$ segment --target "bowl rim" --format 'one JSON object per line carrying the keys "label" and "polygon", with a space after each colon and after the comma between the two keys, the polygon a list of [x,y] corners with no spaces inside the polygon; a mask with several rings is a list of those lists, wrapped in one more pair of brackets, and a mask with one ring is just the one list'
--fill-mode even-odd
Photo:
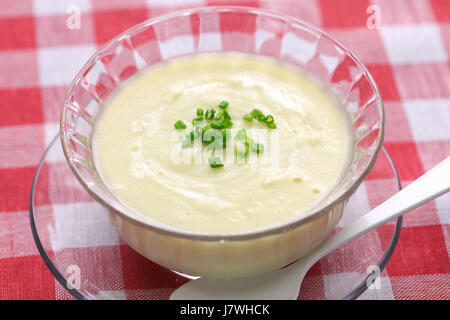
{"label": "bowl rim", "polygon": [[[377,85],[373,77],[363,63],[358,59],[354,53],[324,31],[308,23],[296,18],[257,8],[241,6],[209,6],[207,7],[198,7],[180,10],[161,15],[142,22],[126,30],[106,43],[91,56],[77,74],[67,89],[61,112],[60,123],[60,140],[66,161],[79,182],[95,200],[112,212],[116,213],[122,218],[133,224],[160,234],[188,240],[213,241],[246,241],[287,232],[318,218],[329,212],[333,207],[349,198],[356,190],[373,168],[383,145],[385,126],[385,114],[383,102]],[[102,54],[117,43],[143,29],[161,21],[165,21],[182,16],[187,16],[196,13],[210,13],[213,12],[244,12],[279,19],[291,24],[297,24],[325,38],[344,51],[362,71],[363,76],[367,77],[376,98],[379,114],[381,118],[377,145],[362,173],[338,196],[331,202],[317,210],[313,207],[305,213],[304,217],[288,220],[284,223],[258,230],[248,232],[225,234],[213,234],[179,230],[172,227],[166,229],[156,225],[152,225],[127,214],[111,204],[89,186],[79,173],[69,154],[69,150],[65,142],[66,134],[64,130],[65,116],[65,110],[70,105],[69,99],[75,87],[81,80],[85,72],[99,59]]]}

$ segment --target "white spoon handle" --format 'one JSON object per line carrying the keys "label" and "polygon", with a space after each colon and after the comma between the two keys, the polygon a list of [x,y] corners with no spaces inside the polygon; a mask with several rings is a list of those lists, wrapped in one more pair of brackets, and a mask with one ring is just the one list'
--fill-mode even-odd
{"label": "white spoon handle", "polygon": [[391,220],[445,193],[450,191],[450,156],[430,170],[396,194],[342,230],[326,240],[303,258],[302,261],[314,263],[327,254],[332,251],[355,238],[382,225]]}

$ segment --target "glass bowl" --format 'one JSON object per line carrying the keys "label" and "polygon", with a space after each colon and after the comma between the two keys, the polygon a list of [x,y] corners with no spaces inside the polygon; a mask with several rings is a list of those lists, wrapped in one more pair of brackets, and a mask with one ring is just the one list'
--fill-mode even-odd
{"label": "glass bowl", "polygon": [[[113,227],[128,245],[145,257],[169,269],[191,275],[218,278],[228,278],[254,275],[280,268],[298,259],[325,239],[337,224],[342,216],[344,206],[374,165],[382,145],[384,130],[384,113],[381,98],[376,85],[368,71],[351,52],[323,32],[299,20],[251,8],[237,7],[208,7],[177,12],[144,22],[128,30],[108,43],[90,59],[74,79],[65,98],[61,118],[60,134],[64,155],[75,176],[87,191],[108,210]],[[94,165],[91,140],[96,118],[105,101],[119,85],[139,71],[152,65],[172,58],[210,52],[237,52],[271,57],[300,68],[326,85],[341,101],[351,120],[354,138],[354,152],[349,168],[337,186],[314,208],[300,218],[259,231],[235,234],[208,234],[178,231],[153,223],[150,218],[131,211],[118,200],[102,182]]]}
{"label": "glass bowl", "polygon": [[[40,254],[57,281],[56,286],[56,299],[65,299],[73,297],[79,299],[168,299],[171,293],[190,278],[162,267],[141,256],[120,240],[110,223],[107,209],[94,200],[80,184],[71,171],[63,155],[59,137],[55,137],[40,161],[32,185],[30,200],[30,222],[34,239]],[[384,269],[394,250],[401,230],[402,217],[394,225],[384,226],[370,232],[348,243],[327,255],[314,265],[303,281],[298,299],[386,299],[390,290]],[[397,192],[401,185],[394,165],[384,147],[371,174],[367,177],[350,199],[341,219],[335,230],[340,230]],[[377,277],[378,273],[372,274],[373,269],[382,272],[368,291],[368,277]]]}

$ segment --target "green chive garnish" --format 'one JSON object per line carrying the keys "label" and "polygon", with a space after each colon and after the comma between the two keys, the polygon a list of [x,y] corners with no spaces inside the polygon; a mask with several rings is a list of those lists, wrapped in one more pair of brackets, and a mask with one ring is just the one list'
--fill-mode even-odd
{"label": "green chive garnish", "polygon": [[266,115],[264,122],[268,123],[273,122],[274,122],[274,119],[272,115],[268,115],[267,117]]}
{"label": "green chive garnish", "polygon": [[270,129],[276,129],[276,124],[273,122],[268,122],[270,123],[266,123],[267,127]]}
{"label": "green chive garnish", "polygon": [[[186,135],[181,144],[182,148],[192,147],[194,139],[200,136],[204,145],[208,151],[212,152],[218,148],[225,148],[228,139],[232,138],[231,132],[229,128],[233,127],[233,123],[230,115],[227,109],[230,103],[224,100],[217,105],[221,110],[218,112],[213,108],[208,109],[196,108],[196,118],[192,119],[193,130]],[[236,136],[237,140],[240,141],[236,151],[236,155],[242,158],[246,158],[250,150],[258,154],[265,152],[263,143],[257,143],[252,139],[247,136],[247,131],[243,128],[237,131]],[[251,122],[255,119],[266,124],[269,129],[275,129],[276,125],[274,121],[274,117],[270,115],[265,116],[261,110],[255,108],[249,113],[243,116],[244,120]],[[225,166],[223,161],[218,157],[211,156],[208,160],[211,168],[217,168]],[[173,126],[178,130],[183,130],[187,128],[186,124],[182,120],[178,120]],[[221,136],[217,134],[220,129]],[[210,131],[212,128],[216,131]]]}
{"label": "green chive garnish", "polygon": [[231,128],[233,125],[234,124],[230,121],[232,120],[226,119],[222,121],[221,124],[223,128]]}
{"label": "green chive garnish", "polygon": [[259,114],[257,117],[258,121],[263,122],[265,122],[265,116],[263,114]]}
{"label": "green chive garnish", "polygon": [[219,105],[217,106],[220,107],[222,109],[226,109],[228,107],[229,103],[230,102],[225,101],[221,101]]}
{"label": "green chive garnish", "polygon": [[221,159],[217,157],[210,157],[208,160],[211,168],[216,168],[223,167],[224,165]]}
{"label": "green chive garnish", "polygon": [[223,123],[211,122],[210,124],[213,129],[221,129],[225,127],[221,124]]}
{"label": "green chive garnish", "polygon": [[203,117],[196,117],[198,118],[194,118],[192,121],[192,124],[195,126],[199,125],[203,120]]}
{"label": "green chive garnish", "polygon": [[216,111],[217,110],[211,109],[210,110],[206,110],[205,117],[205,119],[210,120],[214,119],[214,115]]}
{"label": "green chive garnish", "polygon": [[250,114],[253,118],[258,119],[260,115],[264,115],[263,114],[259,109],[253,109],[250,113]]}
{"label": "green chive garnish", "polygon": [[183,130],[187,128],[186,124],[181,120],[177,120],[179,121],[175,122],[174,127],[178,130]]}

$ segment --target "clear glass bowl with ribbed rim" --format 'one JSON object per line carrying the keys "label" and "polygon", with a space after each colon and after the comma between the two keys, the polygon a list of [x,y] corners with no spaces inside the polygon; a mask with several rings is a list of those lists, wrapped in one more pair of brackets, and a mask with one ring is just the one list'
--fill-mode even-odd
{"label": "clear glass bowl with ribbed rim", "polygon": [[[78,299],[168,299],[172,292],[191,278],[160,266],[141,256],[121,241],[111,226],[107,209],[94,200],[73,175],[64,157],[58,135],[48,147],[39,164],[32,185],[29,210],[32,233],[39,253],[55,278],[55,294],[57,299],[64,299],[72,296]],[[402,217],[396,221],[380,227],[344,245],[328,254],[312,267],[303,281],[298,299],[386,299],[391,297],[392,292],[384,270],[396,246],[401,229]],[[350,198],[340,221],[334,231],[342,229],[396,193],[400,187],[400,182],[394,165],[384,147],[372,172]],[[375,280],[374,284],[367,290],[371,283],[370,279]]]}
{"label": "clear glass bowl with ribbed rim", "polygon": [[[191,275],[224,278],[247,276],[262,273],[283,267],[301,257],[327,237],[340,220],[346,203],[373,167],[382,146],[384,130],[384,112],[381,98],[375,82],[367,70],[352,53],[321,30],[293,18],[251,8],[237,7],[209,7],[182,11],[155,18],[133,27],[109,42],[91,58],[77,75],[68,90],[62,110],[60,134],[64,155],[76,178],[91,196],[108,209],[111,222],[123,241],[143,256],[169,269]],[[237,52],[260,56],[269,56],[301,69],[321,82],[340,99],[351,121],[354,138],[354,151],[350,166],[335,188],[319,203],[300,218],[259,231],[235,234],[207,234],[175,230],[156,224],[148,217],[130,210],[111,193],[100,178],[93,161],[92,146],[92,135],[96,118],[108,97],[125,81],[141,70],[163,61],[182,56],[211,52]]]}

